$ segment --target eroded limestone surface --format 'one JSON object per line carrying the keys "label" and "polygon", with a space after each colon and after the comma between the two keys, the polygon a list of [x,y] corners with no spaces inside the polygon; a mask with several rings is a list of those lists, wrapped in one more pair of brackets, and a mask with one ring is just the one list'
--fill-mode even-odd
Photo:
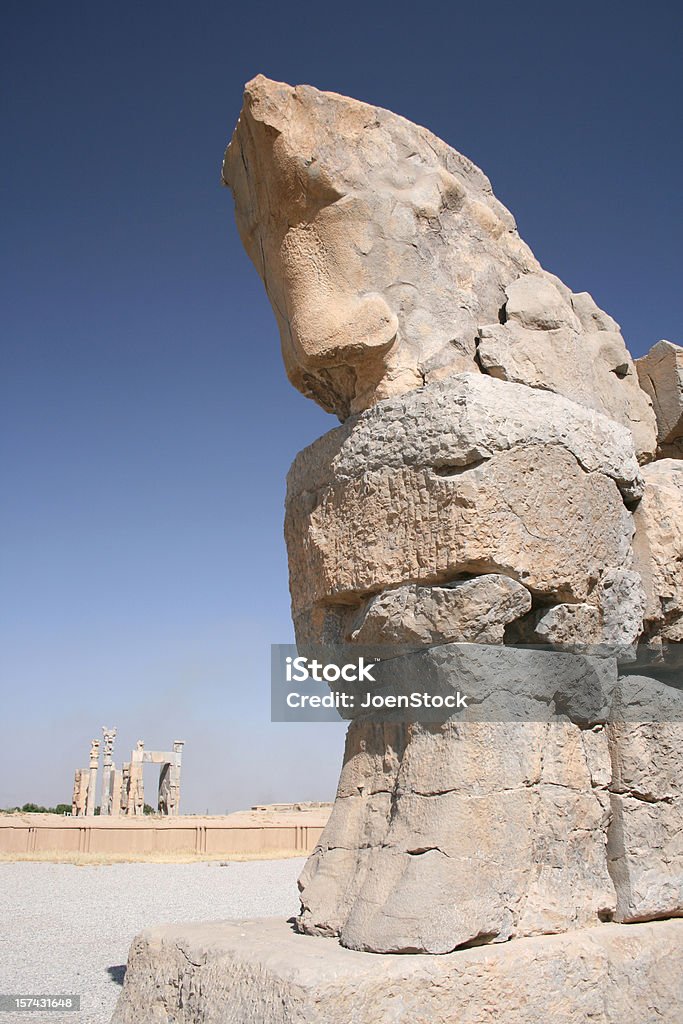
{"label": "eroded limestone surface", "polygon": [[343,419],[389,396],[401,394],[453,373],[482,369],[504,378],[556,391],[608,415],[632,429],[640,457],[647,459],[655,453],[656,421],[616,323],[586,294],[574,295],[558,279],[545,272],[518,234],[512,214],[496,199],[486,176],[473,163],[426,130],[388,111],[331,93],[273,82],[260,75],[247,84],[240,118],[224,160],[223,179],[233,190],[238,227],[246,249],[262,277],[280,329],[284,362],[292,384]]}

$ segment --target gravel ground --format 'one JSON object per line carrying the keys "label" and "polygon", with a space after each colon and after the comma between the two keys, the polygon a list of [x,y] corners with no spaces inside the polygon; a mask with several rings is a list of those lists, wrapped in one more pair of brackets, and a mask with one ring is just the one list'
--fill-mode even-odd
{"label": "gravel ground", "polygon": [[129,946],[134,936],[144,927],[164,922],[291,915],[298,910],[296,879],[303,865],[303,858],[274,861],[180,864],[130,863],[83,867],[65,864],[16,862],[0,863],[0,994],[81,994],[81,1012],[0,1013],[0,1021],[15,1024],[23,1020],[53,1024],[108,1024],[121,987]]}

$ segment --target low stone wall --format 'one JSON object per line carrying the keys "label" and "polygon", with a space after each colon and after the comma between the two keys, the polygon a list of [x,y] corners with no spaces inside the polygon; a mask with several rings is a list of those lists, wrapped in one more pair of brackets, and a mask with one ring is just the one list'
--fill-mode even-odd
{"label": "low stone wall", "polygon": [[312,851],[329,816],[329,806],[308,811],[273,814],[266,811],[241,812],[223,816],[180,816],[169,818],[146,816],[139,818],[93,817],[67,817],[45,814],[16,814],[0,816],[0,855],[55,854],[96,854],[120,856],[134,856],[178,854],[185,855],[307,855]]}

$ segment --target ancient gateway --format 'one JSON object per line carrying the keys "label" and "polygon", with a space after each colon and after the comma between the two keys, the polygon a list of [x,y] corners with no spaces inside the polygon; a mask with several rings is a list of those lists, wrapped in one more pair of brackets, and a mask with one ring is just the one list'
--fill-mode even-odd
{"label": "ancient gateway", "polygon": [[240,236],[263,281],[278,323],[285,366],[292,384],[342,422],[299,454],[289,472],[285,526],[294,624],[299,649],[378,650],[380,680],[476,693],[474,707],[438,721],[419,714],[381,717],[353,710],[333,814],[299,880],[301,909],[295,923],[253,921],[150,929],[135,940],[115,1021],[124,1024],[169,1020],[283,1024],[291,1022],[572,1024],[577,1021],[629,1024],[683,1021],[683,695],[680,688],[683,633],[683,349],[664,340],[634,363],[616,322],[585,292],[576,294],[538,263],[482,171],[431,133],[386,110],[305,86],[294,88],[259,76],[247,85],[241,115],[225,157],[223,177],[233,194]]}
{"label": "ancient gateway", "polygon": [[[174,740],[172,751],[149,751],[144,749],[144,742],[139,739],[128,762],[124,762],[121,770],[116,769],[113,759],[113,748],[117,730],[103,726],[103,757],[100,808],[100,815],[116,815],[143,816],[145,807],[143,766],[146,762],[160,765],[157,810],[164,815],[179,815],[180,793],[180,782],[184,741]],[[95,815],[100,742],[95,738],[91,744],[89,769],[76,769],[72,802],[72,816]]]}

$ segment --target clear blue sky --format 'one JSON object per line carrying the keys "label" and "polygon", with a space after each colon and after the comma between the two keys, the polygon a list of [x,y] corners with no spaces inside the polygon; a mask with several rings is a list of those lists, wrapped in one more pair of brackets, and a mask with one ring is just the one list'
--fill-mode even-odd
{"label": "clear blue sky", "polygon": [[276,328],[264,291],[236,236],[230,194],[218,184],[221,159],[240,108],[243,83],[257,73],[337,91],[389,108],[427,126],[484,168],[541,262],[576,290],[588,290],[621,324],[634,355],[664,336],[680,342],[681,266],[681,8],[672,2],[444,3],[75,3],[4,3],[2,41],[3,230],[2,235],[2,742],[0,746],[0,803],[70,800],[73,768],[85,762],[89,740],[106,723],[119,725],[118,761],[141,736],[149,747],[165,747],[176,737],[186,739],[185,811],[225,811],[257,801],[332,797],[340,762],[343,729],[334,725],[270,725],[267,645],[291,639],[282,517],[285,473],[296,451],[337,422],[290,388],[281,367]]}

